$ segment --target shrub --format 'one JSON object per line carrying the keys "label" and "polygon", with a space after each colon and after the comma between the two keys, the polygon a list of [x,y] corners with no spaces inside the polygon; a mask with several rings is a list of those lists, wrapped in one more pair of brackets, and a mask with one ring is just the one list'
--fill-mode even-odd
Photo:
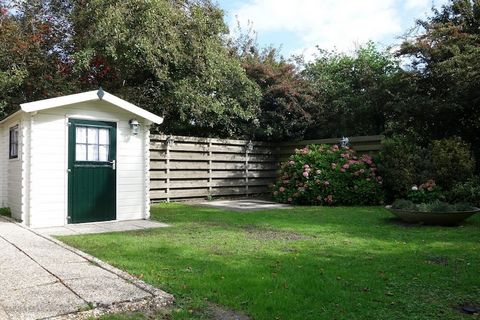
{"label": "shrub", "polygon": [[480,180],[477,176],[477,178],[471,179],[467,181],[456,184],[450,191],[446,193],[446,197],[447,201],[452,202],[462,202],[469,203],[478,207],[480,206]]}
{"label": "shrub", "polygon": [[412,201],[403,199],[398,199],[393,202],[392,207],[394,209],[412,211],[417,211],[417,207]]}
{"label": "shrub", "polygon": [[452,204],[438,200],[433,201],[428,203],[424,203],[416,204],[409,200],[401,199],[397,199],[392,205],[393,209],[409,211],[425,212],[438,213],[442,213],[466,211],[470,211],[476,209],[470,205],[466,203],[462,203]]}
{"label": "shrub", "polygon": [[442,192],[440,187],[437,186],[434,180],[429,180],[418,187],[415,184],[407,194],[407,199],[415,203],[428,203],[433,202],[437,200],[443,200],[444,196]]}
{"label": "shrub", "polygon": [[386,139],[382,142],[382,147],[377,159],[380,174],[383,178],[384,186],[388,200],[392,200],[396,198],[405,198],[408,192],[414,185],[432,178],[430,171],[431,166],[427,150],[412,143],[405,138],[397,136],[392,138]]}
{"label": "shrub", "polygon": [[460,182],[464,182],[473,177],[475,166],[475,162],[470,151],[469,145],[462,141],[460,138],[455,137],[451,138],[433,141],[431,147],[431,155],[435,180],[445,189],[449,190],[456,184]]}
{"label": "shrub", "polygon": [[338,146],[312,145],[300,150],[296,150],[295,154],[290,157],[288,161],[282,164],[278,180],[273,188],[273,196],[275,200],[285,203],[317,205],[368,205],[379,204],[383,202],[382,178],[377,175],[377,168],[372,158],[368,155],[357,156],[351,148],[339,148]]}
{"label": "shrub", "polygon": [[[451,138],[433,141],[428,148],[421,147],[402,137],[397,136],[383,141],[378,158],[379,172],[384,179],[384,185],[388,200],[399,198],[407,198],[412,199],[416,202],[426,202],[443,199],[440,189],[448,191],[456,184],[467,181],[474,174],[475,162],[471,155],[468,145],[458,138]],[[435,181],[438,185],[432,193],[421,189],[417,192],[412,192],[411,187],[428,180]]]}

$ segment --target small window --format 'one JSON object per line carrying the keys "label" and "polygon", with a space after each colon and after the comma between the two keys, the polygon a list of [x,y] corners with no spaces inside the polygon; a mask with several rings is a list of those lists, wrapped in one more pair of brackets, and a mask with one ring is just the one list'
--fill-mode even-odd
{"label": "small window", "polygon": [[16,126],[11,127],[9,131],[9,158],[12,159],[18,158],[18,125],[14,125]]}
{"label": "small window", "polygon": [[82,127],[78,126],[76,129],[76,155],[75,157],[76,161],[86,161],[103,162],[107,162],[109,158],[109,130],[105,128],[86,127]]}

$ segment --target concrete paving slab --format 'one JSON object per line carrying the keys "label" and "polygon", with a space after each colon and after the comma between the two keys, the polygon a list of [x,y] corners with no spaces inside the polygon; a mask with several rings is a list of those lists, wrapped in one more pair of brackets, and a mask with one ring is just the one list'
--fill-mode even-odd
{"label": "concrete paving slab", "polygon": [[[146,303],[152,303],[157,307],[165,306],[173,301],[172,296],[137,279],[87,254],[63,244],[59,241],[24,227],[0,216],[0,320],[7,319],[19,320],[52,318],[60,319],[65,316],[78,315],[80,310],[91,309],[92,305],[101,307],[95,308],[96,312],[108,312],[109,308],[117,310],[119,305],[124,305],[125,311],[135,307],[141,308]],[[91,311],[80,311],[84,313]]]}
{"label": "concrete paving slab", "polygon": [[39,228],[35,230],[43,234],[54,236],[65,236],[74,235],[78,234],[78,233],[65,227],[50,227],[46,228]]}
{"label": "concrete paving slab", "polygon": [[10,320],[10,318],[1,305],[0,306],[0,320]]}
{"label": "concrete paving slab", "polygon": [[97,305],[108,305],[117,302],[130,301],[145,298],[150,294],[142,290],[119,278],[114,279],[102,277],[89,276],[89,277],[70,280],[65,280],[65,284],[71,288],[75,292],[88,301]]}
{"label": "concrete paving slab", "polygon": [[63,263],[51,264],[49,267],[49,271],[56,275],[58,277],[64,280],[82,279],[90,277],[95,278],[102,278],[117,279],[118,276],[108,271],[98,267],[98,266],[87,261],[83,261],[79,263]]}
{"label": "concrete paving slab", "polygon": [[148,220],[134,220],[133,222],[132,220],[132,225],[146,229],[158,228],[162,228],[170,226],[168,224],[162,223],[156,221]]}
{"label": "concrete paving slab", "polygon": [[112,232],[119,232],[130,231],[154,228],[161,228],[168,227],[168,225],[160,222],[149,220],[131,220],[127,221],[113,221],[92,223],[76,224],[70,224],[65,226],[34,229],[40,233],[52,236],[63,236],[87,234],[92,234]]}
{"label": "concrete paving slab", "polygon": [[49,273],[40,266],[36,264],[32,264],[31,261],[25,260],[22,259],[19,263],[12,263],[12,267],[6,269],[4,268],[0,271],[2,276],[0,278],[0,296],[4,294],[8,294],[9,291],[16,289],[22,289],[56,282],[59,280]]}
{"label": "concrete paving slab", "polygon": [[292,207],[289,205],[268,201],[264,200],[248,199],[236,199],[234,200],[218,200],[201,202],[200,204],[206,206],[236,211],[245,211],[243,212],[275,209],[288,209]]}
{"label": "concrete paving slab", "polygon": [[0,303],[5,311],[11,319],[21,319],[25,320],[36,319],[40,319],[74,312],[86,306],[86,302],[75,294],[62,284],[57,282],[52,284],[33,287],[17,290],[11,290],[8,295],[2,295],[0,298]]}

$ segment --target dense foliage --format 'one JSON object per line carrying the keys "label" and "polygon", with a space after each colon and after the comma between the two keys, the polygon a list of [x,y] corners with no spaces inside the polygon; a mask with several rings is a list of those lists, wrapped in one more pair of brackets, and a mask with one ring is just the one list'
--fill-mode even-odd
{"label": "dense foliage", "polygon": [[382,203],[383,195],[381,185],[383,180],[377,173],[377,168],[370,155],[357,156],[351,148],[340,148],[336,145],[332,146],[322,145],[312,145],[298,151],[290,157],[288,161],[282,164],[278,180],[274,187],[273,195],[276,200],[284,203],[303,204],[342,205],[369,205]]}
{"label": "dense foliage", "polygon": [[277,59],[276,49],[268,49],[261,53],[254,50],[241,55],[243,65],[249,78],[257,84],[261,90],[262,94],[257,122],[258,126],[254,128],[251,135],[257,139],[266,140],[272,140],[299,139],[303,138],[306,132],[319,118],[315,117],[317,106],[313,98],[311,87],[308,81],[301,76],[297,71],[295,65],[282,59]]}
{"label": "dense foliage", "polygon": [[434,173],[433,178],[444,188],[450,190],[455,184],[471,179],[474,173],[475,162],[470,151],[470,146],[457,137],[454,137],[445,139],[433,141],[430,150],[432,162],[432,168]]}
{"label": "dense foliage", "polygon": [[400,69],[398,62],[388,52],[380,52],[372,42],[357,49],[353,55],[338,52],[320,51],[316,59],[305,66],[304,74],[313,87],[312,92],[320,115],[307,131],[308,136],[313,138],[322,137],[334,137],[352,135],[370,135],[384,132],[387,124],[389,110],[395,100],[395,96],[393,88],[397,79]]}
{"label": "dense foliage", "polygon": [[435,140],[425,147],[420,146],[403,137],[396,136],[382,141],[382,147],[377,159],[380,173],[384,179],[384,185],[389,201],[398,198],[408,198],[416,203],[429,202],[445,198],[444,192],[449,192],[457,185],[464,183],[473,177],[475,163],[468,145],[457,137]]}
{"label": "dense foliage", "polygon": [[0,0],[0,111],[7,114],[21,102],[101,87],[165,117],[165,124],[159,129],[167,133],[273,140],[398,133],[411,137],[424,147],[432,140],[456,136],[471,144],[477,157],[480,144],[477,132],[480,125],[478,114],[480,54],[480,12],[478,0],[450,0],[441,10],[434,10],[429,18],[418,22],[418,26],[393,57],[390,49],[381,50],[372,43],[359,47],[353,54],[321,50],[310,63],[301,64],[279,57],[274,49],[261,50],[247,35],[239,35],[243,42],[228,41],[223,11],[209,0],[152,1],[130,0],[123,1],[45,0]]}
{"label": "dense foliage", "polygon": [[467,181],[456,184],[450,191],[446,193],[446,198],[449,202],[454,203],[459,202],[470,203],[480,208],[480,180],[477,176],[477,178],[471,179]]}
{"label": "dense foliage", "polygon": [[389,139],[385,139],[382,143],[381,151],[377,158],[380,173],[384,180],[384,187],[387,193],[387,199],[392,200],[396,197],[405,197],[412,186],[432,178],[430,175],[431,167],[428,154],[428,150],[412,143],[406,138],[400,136],[396,136]]}
{"label": "dense foliage", "polygon": [[[0,117],[10,113],[18,108],[18,104],[27,100],[34,100],[69,92],[71,89],[68,77],[68,67],[64,62],[62,54],[57,45],[62,43],[63,30],[53,19],[46,14],[41,5],[34,1],[22,2],[21,7],[14,7],[11,1],[0,1]],[[8,13],[14,9],[18,10],[18,15],[14,16]]]}
{"label": "dense foliage", "polygon": [[480,125],[479,111],[480,71],[480,2],[476,0],[451,0],[439,10],[434,10],[432,16],[425,20],[418,22],[419,33],[403,44],[399,54],[412,61],[408,74],[412,84],[411,94],[406,101],[405,107],[399,119],[397,128],[404,126],[408,121],[412,121],[410,126],[423,140],[436,139],[458,135],[464,140],[473,144],[478,155],[480,144],[478,132]]}

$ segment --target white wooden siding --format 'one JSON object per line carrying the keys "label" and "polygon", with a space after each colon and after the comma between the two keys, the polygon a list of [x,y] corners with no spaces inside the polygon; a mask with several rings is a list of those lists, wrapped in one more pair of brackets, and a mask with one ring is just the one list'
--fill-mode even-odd
{"label": "white wooden siding", "polygon": [[[25,131],[23,126],[22,115],[19,114],[9,119],[0,126],[0,139],[1,175],[1,185],[0,190],[2,207],[10,207],[12,215],[15,219],[22,220],[22,162],[24,158],[24,147],[23,149],[25,135]],[[9,159],[9,129],[15,125],[19,125],[19,135],[18,158],[13,159]]]}
{"label": "white wooden siding", "polygon": [[32,129],[31,148],[32,155],[31,160],[30,187],[31,193],[30,198],[31,218],[30,225],[34,227],[65,225],[67,221],[68,201],[67,197],[68,187],[67,175],[68,157],[68,133],[67,118],[98,120],[117,122],[117,220],[139,219],[148,217],[148,183],[145,167],[146,143],[149,133],[145,125],[136,137],[132,135],[128,121],[134,117],[142,123],[142,119],[137,116],[103,101],[94,101],[40,111],[34,116]]}

